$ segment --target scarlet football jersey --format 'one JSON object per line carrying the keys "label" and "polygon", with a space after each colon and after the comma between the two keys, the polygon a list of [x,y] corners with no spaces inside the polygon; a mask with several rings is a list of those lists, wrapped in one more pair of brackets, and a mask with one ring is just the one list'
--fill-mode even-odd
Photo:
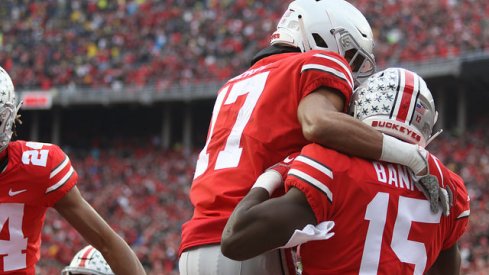
{"label": "scarlet football jersey", "polygon": [[334,221],[335,225],[332,231],[336,234],[331,239],[306,243],[300,246],[300,255],[304,274],[424,274],[436,260],[441,250],[451,248],[464,232],[466,228],[470,211],[468,195],[461,178],[447,169],[434,157],[430,163],[430,173],[436,176],[444,186],[450,186],[454,194],[454,204],[448,217],[442,215],[440,211],[435,214],[431,212],[428,202],[420,191],[416,188],[406,167],[400,165],[381,162],[373,162],[358,158],[353,158],[314,144],[305,147],[292,164],[285,183],[287,190],[293,187],[298,188],[305,194],[319,224],[324,221]]}
{"label": "scarlet football jersey", "polygon": [[35,274],[35,265],[40,256],[41,233],[46,211],[65,195],[75,184],[77,180],[77,174],[73,168],[69,159],[66,155],[58,146],[45,143],[19,141],[9,142],[7,149],[8,161],[6,169],[0,173],[0,274]]}
{"label": "scarlet football jersey", "polygon": [[237,204],[247,193],[258,176],[267,168],[281,160],[291,153],[299,151],[307,142],[303,136],[297,113],[298,105],[303,98],[320,87],[327,87],[338,91],[344,95],[346,111],[353,89],[353,80],[350,68],[345,59],[337,53],[315,50],[304,53],[288,53],[272,55],[259,61],[244,73],[228,81],[218,92],[209,129],[206,145],[200,153],[190,194],[190,198],[194,208],[194,214],[191,220],[183,225],[180,252],[191,247],[208,244],[220,243],[222,231],[230,215]]}

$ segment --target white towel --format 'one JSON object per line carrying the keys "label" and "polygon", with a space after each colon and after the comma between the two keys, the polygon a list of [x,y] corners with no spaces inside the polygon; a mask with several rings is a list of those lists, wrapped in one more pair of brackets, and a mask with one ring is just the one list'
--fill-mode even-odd
{"label": "white towel", "polygon": [[325,240],[331,238],[334,234],[334,232],[330,232],[335,224],[333,221],[325,221],[315,226],[311,224],[306,225],[302,230],[295,230],[292,236],[286,244],[279,248],[287,248],[294,247],[301,244],[311,241],[318,240]]}

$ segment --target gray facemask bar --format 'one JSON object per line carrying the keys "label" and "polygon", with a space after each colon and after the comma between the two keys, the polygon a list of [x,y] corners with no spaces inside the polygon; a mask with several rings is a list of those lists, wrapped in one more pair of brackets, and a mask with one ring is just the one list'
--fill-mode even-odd
{"label": "gray facemask bar", "polygon": [[353,76],[355,80],[358,78],[366,78],[373,74],[376,70],[376,66],[374,58],[358,44],[354,37],[346,30],[342,28],[331,29],[331,32],[337,41],[339,51],[342,56],[345,56],[345,54],[348,50],[355,49],[356,51],[355,55],[348,61],[350,66],[354,65],[357,58],[363,57],[364,59],[357,71],[353,71]]}
{"label": "gray facemask bar", "polygon": [[15,118],[18,108],[13,105],[14,104],[9,103],[5,103],[3,107],[0,112],[0,151],[2,151],[8,144],[9,143],[13,133],[13,125],[15,122]]}

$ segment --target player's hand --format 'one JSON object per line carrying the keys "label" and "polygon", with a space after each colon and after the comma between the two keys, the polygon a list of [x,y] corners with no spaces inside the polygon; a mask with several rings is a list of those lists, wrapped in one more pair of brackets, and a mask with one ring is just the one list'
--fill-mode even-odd
{"label": "player's hand", "polygon": [[288,172],[293,161],[299,154],[300,153],[293,153],[285,158],[285,159],[278,163],[277,163],[266,170],[273,170],[279,173],[282,177],[283,181],[285,181]]}
{"label": "player's hand", "polygon": [[414,179],[415,183],[419,190],[421,190],[429,201],[431,210],[434,213],[438,212],[440,208],[445,216],[447,216],[450,214],[450,208],[453,203],[453,196],[451,190],[448,186],[444,186],[439,182],[437,177],[430,174],[430,167],[434,168],[436,165],[435,161],[432,155],[427,151],[423,148],[419,147],[419,152],[422,157],[426,160],[426,168],[416,175],[415,174]]}
{"label": "player's hand", "polygon": [[259,188],[257,187],[264,188],[268,192],[270,196],[279,188],[284,189],[283,184],[287,176],[288,171],[292,162],[299,153],[295,153],[290,155],[282,161],[272,166],[259,176],[252,187],[253,188]]}

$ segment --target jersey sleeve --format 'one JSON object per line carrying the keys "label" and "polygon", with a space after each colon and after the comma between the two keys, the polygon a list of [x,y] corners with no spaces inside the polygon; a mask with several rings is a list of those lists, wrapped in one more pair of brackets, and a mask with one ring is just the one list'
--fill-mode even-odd
{"label": "jersey sleeve", "polygon": [[317,89],[321,87],[326,87],[339,91],[345,98],[344,110],[346,111],[350,101],[354,86],[354,83],[351,70],[349,65],[343,57],[336,53],[324,51],[311,51],[311,54],[307,55],[303,62],[301,70],[300,84],[302,93],[302,97],[304,97]]}
{"label": "jersey sleeve", "polygon": [[328,164],[324,160],[325,156],[332,151],[324,148],[316,144],[310,144],[303,148],[300,155],[295,158],[288,173],[285,183],[286,192],[293,187],[297,188],[304,193],[310,206],[314,213],[317,221],[319,223],[328,219],[328,214],[331,210],[333,199],[333,171]]}
{"label": "jersey sleeve", "polygon": [[293,161],[300,153],[298,152],[288,155],[284,160],[275,164],[268,168],[267,170],[273,170],[277,172],[281,175],[283,181],[285,181],[286,178],[291,165]]}
{"label": "jersey sleeve", "polygon": [[78,178],[77,174],[73,167],[69,158],[57,145],[52,145],[49,149],[48,162],[46,168],[48,169],[48,173],[45,186],[44,187],[44,193],[43,204],[47,207],[51,207],[59,200],[70,190],[71,190],[76,183]]}
{"label": "jersey sleeve", "polygon": [[452,208],[452,213],[450,214],[453,225],[449,231],[448,237],[446,238],[442,249],[447,249],[453,246],[464,233],[466,231],[470,214],[470,198],[464,184],[463,180],[457,175],[453,172],[449,171],[450,188],[453,189],[454,200],[454,204]]}

